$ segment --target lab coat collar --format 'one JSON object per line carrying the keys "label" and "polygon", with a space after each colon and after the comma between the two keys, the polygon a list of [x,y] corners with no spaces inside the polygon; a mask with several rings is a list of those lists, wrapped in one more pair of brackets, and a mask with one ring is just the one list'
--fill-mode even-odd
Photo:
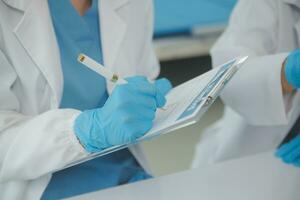
{"label": "lab coat collar", "polygon": [[[63,77],[61,67],[59,50],[48,6],[47,0],[2,0],[10,6],[16,9],[24,11],[24,14],[17,26],[15,27],[14,32],[19,41],[36,65],[40,70],[49,84],[55,96],[53,107],[59,106],[60,99],[62,95],[63,81]],[[105,65],[109,68],[115,68],[114,65],[123,40],[126,33],[127,27],[126,23],[118,13],[131,1],[129,0],[102,0],[99,2],[100,16],[101,36],[104,61]]]}
{"label": "lab coat collar", "polygon": [[285,3],[295,6],[299,8],[300,8],[300,1],[298,0],[283,0]]}
{"label": "lab coat collar", "polygon": [[[1,0],[5,3],[11,7],[15,8],[22,11],[25,11],[28,5],[30,5],[30,4],[32,0]],[[108,1],[110,3],[113,9],[117,9],[121,7],[129,2],[129,0],[105,0]],[[47,0],[43,0],[45,1]]]}
{"label": "lab coat collar", "polygon": [[115,10],[116,10],[129,3],[130,0],[105,0],[108,1],[110,3],[111,3],[112,6],[110,7]]}
{"label": "lab coat collar", "polygon": [[115,66],[114,65],[115,62],[127,29],[127,25],[123,18],[120,16],[119,11],[121,11],[124,6],[131,2],[128,0],[100,0],[99,3],[100,14],[99,12],[101,31],[101,36],[103,52],[104,62],[105,66],[114,70]]}
{"label": "lab coat collar", "polygon": [[19,10],[24,11],[25,11],[28,5],[30,5],[30,2],[33,0],[1,0],[5,3],[11,7],[12,7]]}
{"label": "lab coat collar", "polygon": [[[52,103],[52,107],[58,107],[61,98],[63,81],[59,53],[59,49],[57,43],[55,34],[51,18],[49,11],[48,4],[46,0],[25,0],[28,4],[21,19],[15,28],[14,33],[19,41],[26,51],[32,60],[39,69],[44,76],[53,92],[55,98],[51,101]],[[25,7],[25,4],[17,3],[23,1],[23,0],[12,0],[7,2],[9,2],[19,6],[18,9],[21,9]]]}

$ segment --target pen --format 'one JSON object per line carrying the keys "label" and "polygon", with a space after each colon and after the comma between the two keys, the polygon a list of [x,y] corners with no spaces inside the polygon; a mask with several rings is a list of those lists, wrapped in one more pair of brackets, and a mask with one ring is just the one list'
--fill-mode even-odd
{"label": "pen", "polygon": [[90,69],[101,75],[108,80],[109,80],[114,83],[119,84],[126,84],[127,82],[127,81],[120,77],[116,74],[111,71],[107,68],[105,68],[105,67],[94,60],[86,55],[81,53],[78,57],[77,59],[78,61],[86,66]]}
{"label": "pen", "polygon": [[[78,57],[78,61],[86,66],[90,69],[101,75],[108,80],[109,80],[113,83],[118,84],[124,84],[128,83],[125,79],[121,78],[116,74],[111,71],[91,58],[86,55],[81,53]],[[159,108],[162,110],[166,110],[167,108],[165,107],[163,108]]]}

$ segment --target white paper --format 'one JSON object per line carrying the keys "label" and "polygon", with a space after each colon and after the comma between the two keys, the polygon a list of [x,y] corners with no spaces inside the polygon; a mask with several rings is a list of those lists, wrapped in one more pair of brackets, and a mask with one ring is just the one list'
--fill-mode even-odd
{"label": "white paper", "polygon": [[190,81],[183,84],[173,89],[166,97],[167,101],[167,105],[165,106],[166,110],[159,109],[156,114],[156,118],[155,119],[153,128],[143,137],[148,137],[168,127],[172,126],[177,122],[179,117],[195,98],[195,97],[201,93],[208,83],[218,71],[218,68],[211,71]]}

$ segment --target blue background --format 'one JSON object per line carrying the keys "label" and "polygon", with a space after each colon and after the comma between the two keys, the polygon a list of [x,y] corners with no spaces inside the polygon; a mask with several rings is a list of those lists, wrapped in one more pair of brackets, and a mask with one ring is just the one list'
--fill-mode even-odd
{"label": "blue background", "polygon": [[159,37],[171,35],[182,34],[188,34],[193,27],[204,27],[212,25],[225,24],[227,23],[233,8],[237,1],[238,0],[155,0],[155,37]]}

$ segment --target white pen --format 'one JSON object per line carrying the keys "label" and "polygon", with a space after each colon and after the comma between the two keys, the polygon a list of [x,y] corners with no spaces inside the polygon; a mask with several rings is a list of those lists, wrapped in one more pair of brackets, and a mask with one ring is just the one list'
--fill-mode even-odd
{"label": "white pen", "polygon": [[116,74],[111,71],[107,68],[97,62],[91,58],[86,55],[81,53],[78,57],[78,61],[83,64],[90,69],[97,73],[101,75],[108,80],[109,80],[114,83],[119,84],[126,84],[127,82],[126,80],[120,77]]}
{"label": "white pen", "polygon": [[[128,83],[126,80],[120,77],[119,76],[108,69],[106,68],[102,65],[86,55],[82,53],[78,56],[77,60],[84,65],[95,72],[101,75],[108,80],[116,84],[124,84]],[[165,110],[168,108],[164,107],[166,108],[160,108],[161,110]]]}

